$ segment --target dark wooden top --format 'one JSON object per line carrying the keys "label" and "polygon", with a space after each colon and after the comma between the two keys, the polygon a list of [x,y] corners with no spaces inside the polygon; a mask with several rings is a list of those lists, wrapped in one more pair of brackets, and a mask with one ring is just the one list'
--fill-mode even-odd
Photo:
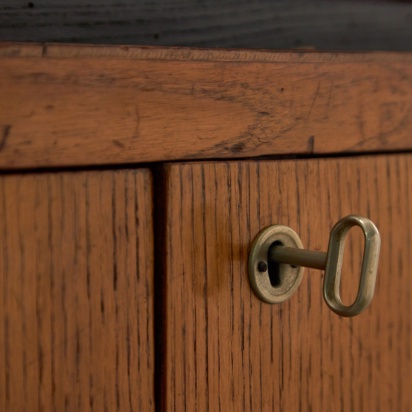
{"label": "dark wooden top", "polygon": [[126,0],[0,0],[0,38],[4,41],[22,41],[107,44],[122,44],[191,47],[230,47],[284,49],[309,46],[321,50],[373,50],[412,51],[412,9],[410,1],[380,0],[255,0],[148,0],[142,1]]}

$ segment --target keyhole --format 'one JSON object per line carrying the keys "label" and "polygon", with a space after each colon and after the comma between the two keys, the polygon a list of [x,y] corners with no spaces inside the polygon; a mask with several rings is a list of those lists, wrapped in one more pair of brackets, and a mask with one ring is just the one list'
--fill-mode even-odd
{"label": "keyhole", "polygon": [[270,250],[275,247],[280,246],[283,244],[279,241],[275,241],[269,248],[268,253],[268,275],[270,280],[271,286],[276,288],[280,287],[282,282],[281,281],[280,266],[281,264],[270,259],[269,260]]}

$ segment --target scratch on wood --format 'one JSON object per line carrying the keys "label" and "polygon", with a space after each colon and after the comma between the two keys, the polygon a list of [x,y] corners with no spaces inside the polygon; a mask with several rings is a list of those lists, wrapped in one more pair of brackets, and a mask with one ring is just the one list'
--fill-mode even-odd
{"label": "scratch on wood", "polygon": [[366,140],[367,138],[365,131],[364,116],[363,102],[361,98],[360,100],[359,98],[358,111],[355,117],[357,122],[358,127],[360,136],[361,136],[362,140]]}
{"label": "scratch on wood", "polygon": [[308,113],[307,118],[309,118],[311,114],[315,103],[319,94],[320,88],[320,82],[318,82],[316,91],[314,97],[312,101],[311,106]]}
{"label": "scratch on wood", "polygon": [[334,85],[333,80],[330,85],[329,91],[328,94],[327,102],[326,117],[330,116],[329,115],[330,110],[331,106],[331,100],[334,87]]}
{"label": "scratch on wood", "polygon": [[308,152],[310,153],[314,153],[315,138],[313,135],[309,137],[307,142],[308,146]]}
{"label": "scratch on wood", "polygon": [[125,147],[123,143],[118,140],[112,140],[112,143],[116,146],[120,148],[124,148]]}
{"label": "scratch on wood", "polygon": [[6,125],[3,127],[3,131],[0,142],[0,151],[1,151],[5,148],[7,140],[9,136],[12,125]]}
{"label": "scratch on wood", "polygon": [[136,124],[133,136],[133,139],[137,139],[139,137],[139,133],[140,119],[138,107],[135,108],[136,120]]}
{"label": "scratch on wood", "polygon": [[245,143],[243,142],[239,142],[230,147],[229,150],[234,153],[237,153],[242,152],[245,146]]}

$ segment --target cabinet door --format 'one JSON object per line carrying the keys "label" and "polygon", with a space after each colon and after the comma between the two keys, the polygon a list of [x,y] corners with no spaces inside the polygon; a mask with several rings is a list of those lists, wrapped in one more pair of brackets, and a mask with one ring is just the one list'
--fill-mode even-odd
{"label": "cabinet door", "polygon": [[5,175],[0,177],[0,283],[1,287],[0,312],[0,411],[24,411],[153,410],[153,283],[152,186],[150,172],[143,170],[131,171],[100,171]]}
{"label": "cabinet door", "polygon": [[[166,213],[164,293],[164,410],[183,410],[346,411],[408,411],[412,409],[412,278],[409,262],[412,255],[412,155],[389,155],[384,156],[302,160],[201,163],[168,165],[165,170],[166,188]],[[354,318],[342,318],[329,310],[322,298],[323,272],[306,269],[299,290],[285,303],[272,305],[260,301],[251,290],[247,272],[248,251],[253,237],[265,226],[276,223],[291,226],[300,236],[305,247],[326,252],[330,230],[335,222],[350,213],[370,217],[381,231],[382,245],[375,299],[366,311]],[[356,293],[363,248],[361,236],[355,231],[349,235],[343,268],[342,291],[344,302],[348,303]]]}

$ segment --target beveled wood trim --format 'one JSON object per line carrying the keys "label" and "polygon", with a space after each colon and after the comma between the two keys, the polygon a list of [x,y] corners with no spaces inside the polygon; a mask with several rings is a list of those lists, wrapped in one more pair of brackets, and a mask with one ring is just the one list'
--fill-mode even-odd
{"label": "beveled wood trim", "polygon": [[0,42],[0,57],[109,57],[150,60],[209,61],[243,62],[247,61],[258,62],[323,62],[389,62],[387,61],[412,63],[412,52],[387,52],[383,51],[365,52],[325,51],[318,51],[310,49],[282,50],[249,49],[217,48],[213,49],[207,48],[183,47],[165,47],[147,46],[82,44],[36,43]]}
{"label": "beveled wood trim", "polygon": [[4,169],[114,164],[209,158],[242,158],[268,155],[364,152],[412,149],[412,53],[353,53],[279,52],[243,50],[213,50],[109,46],[73,46],[5,43],[0,46],[0,166]]}

